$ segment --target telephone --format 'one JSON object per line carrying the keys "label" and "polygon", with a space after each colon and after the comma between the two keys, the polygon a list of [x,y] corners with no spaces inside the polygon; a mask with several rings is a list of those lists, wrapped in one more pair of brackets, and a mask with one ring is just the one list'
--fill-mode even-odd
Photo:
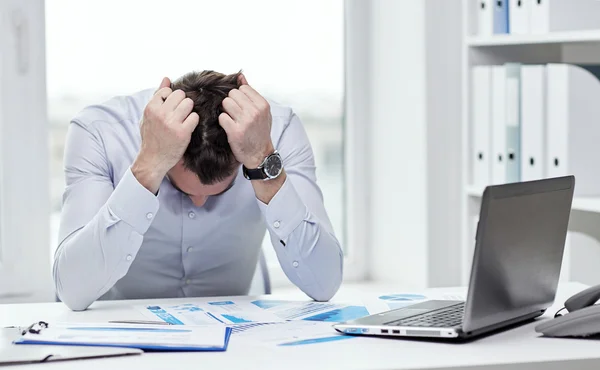
{"label": "telephone", "polygon": [[552,337],[586,337],[600,334],[600,304],[595,304],[600,298],[600,285],[596,285],[585,290],[569,298],[565,303],[564,307],[569,313],[560,316],[561,310],[557,312],[554,319],[543,322],[535,327],[536,332],[541,333],[545,336]]}

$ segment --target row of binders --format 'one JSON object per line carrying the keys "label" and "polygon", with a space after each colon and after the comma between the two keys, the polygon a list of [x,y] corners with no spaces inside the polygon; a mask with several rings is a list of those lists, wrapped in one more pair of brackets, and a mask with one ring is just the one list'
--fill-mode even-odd
{"label": "row of binders", "polygon": [[600,195],[600,81],[600,65],[581,65],[561,64],[529,65],[510,63],[504,65],[474,66],[471,72],[471,101],[470,154],[472,185],[480,187],[489,185],[531,180],[575,174],[576,181],[575,194],[581,196]]}
{"label": "row of binders", "polygon": [[477,35],[484,36],[495,34],[543,34],[551,32],[600,29],[600,1],[596,0],[471,0],[472,4],[477,7]]}

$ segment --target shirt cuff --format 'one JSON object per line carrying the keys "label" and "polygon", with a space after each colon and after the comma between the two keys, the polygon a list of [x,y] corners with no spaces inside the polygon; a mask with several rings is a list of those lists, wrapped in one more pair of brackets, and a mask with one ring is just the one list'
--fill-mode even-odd
{"label": "shirt cuff", "polygon": [[287,239],[292,232],[308,217],[308,212],[307,208],[293,186],[288,177],[282,186],[271,200],[268,205],[257,199],[260,208],[266,219],[267,225],[270,231],[277,235],[279,239],[283,241]]}
{"label": "shirt cuff", "polygon": [[123,177],[109,198],[107,205],[110,211],[121,220],[127,223],[138,233],[142,235],[147,231],[155,217],[159,207],[159,202],[157,197],[139,183],[129,167]]}

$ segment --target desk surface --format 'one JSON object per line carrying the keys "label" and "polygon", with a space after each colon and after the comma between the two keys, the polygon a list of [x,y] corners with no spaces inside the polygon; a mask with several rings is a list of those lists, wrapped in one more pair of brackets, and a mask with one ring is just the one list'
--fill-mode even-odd
{"label": "desk surface", "polygon": [[[30,366],[37,369],[80,369],[82,365],[88,370],[111,368],[149,369],[186,368],[218,369],[255,368],[263,370],[274,369],[312,369],[316,368],[339,369],[443,369],[459,368],[480,369],[600,369],[600,342],[592,340],[558,339],[540,338],[533,328],[537,323],[531,323],[520,327],[465,344],[436,343],[407,340],[368,338],[356,338],[349,340],[294,347],[277,347],[255,346],[239,343],[232,339],[226,352],[216,353],[147,353],[141,356],[122,358],[77,361]],[[102,322],[118,319],[144,319],[142,315],[132,308],[132,303],[159,302],[163,303],[187,301],[191,299],[169,300],[96,302],[85,312],[71,312],[62,303],[0,305],[0,327],[12,325],[26,325],[38,320],[69,322]],[[343,287],[333,301],[359,301],[382,293],[401,292],[396,288],[374,284],[348,284]],[[551,317],[561,306],[565,299],[587,286],[576,283],[560,285],[555,305],[548,310],[545,317]],[[271,299],[306,299],[299,291],[267,296]],[[435,293],[458,293],[460,289],[434,289]]]}

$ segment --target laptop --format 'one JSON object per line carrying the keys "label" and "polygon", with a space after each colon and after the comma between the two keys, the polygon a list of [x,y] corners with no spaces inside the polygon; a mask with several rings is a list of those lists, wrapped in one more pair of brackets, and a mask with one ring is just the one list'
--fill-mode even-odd
{"label": "laptop", "polygon": [[466,301],[429,300],[397,309],[333,325],[338,332],[356,335],[465,340],[500,329],[527,322],[543,314],[554,301],[560,273],[575,183],[574,176],[567,176],[540,180],[491,186],[486,187],[482,198],[479,221],[475,238],[475,246],[470,279]]}

